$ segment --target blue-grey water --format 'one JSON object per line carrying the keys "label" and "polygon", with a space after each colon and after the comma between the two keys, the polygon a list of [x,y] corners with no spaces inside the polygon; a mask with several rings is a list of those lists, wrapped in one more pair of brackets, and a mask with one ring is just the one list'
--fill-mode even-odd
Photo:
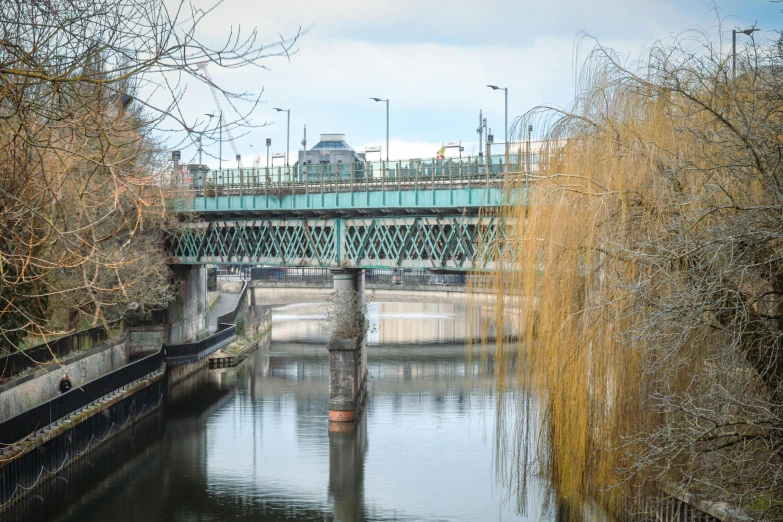
{"label": "blue-grey water", "polygon": [[89,454],[10,513],[7,520],[53,520],[83,522],[340,520],[475,521],[552,520],[559,518],[555,509],[543,513],[544,500],[534,481],[529,489],[527,514],[521,516],[496,472],[495,449],[498,393],[490,356],[473,353],[458,338],[465,332],[466,312],[460,305],[374,304],[371,311],[378,326],[369,354],[369,398],[362,420],[349,432],[329,432],[327,417],[328,383],[328,354],[322,343],[313,340],[313,310],[298,305],[278,310],[274,322],[278,337],[268,349],[258,351],[237,368],[204,372],[166,402],[165,410],[101,446],[101,450]]}

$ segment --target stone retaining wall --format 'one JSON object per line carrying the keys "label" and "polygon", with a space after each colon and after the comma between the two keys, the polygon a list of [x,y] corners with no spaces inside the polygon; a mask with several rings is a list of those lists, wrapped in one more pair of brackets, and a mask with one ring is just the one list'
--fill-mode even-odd
{"label": "stone retaining wall", "polygon": [[67,372],[74,386],[90,381],[127,364],[130,360],[130,351],[126,333],[119,338],[107,341],[83,352],[61,359],[61,364],[52,364],[16,378],[0,386],[0,421],[5,420],[54,397],[60,394],[59,385],[63,372]]}

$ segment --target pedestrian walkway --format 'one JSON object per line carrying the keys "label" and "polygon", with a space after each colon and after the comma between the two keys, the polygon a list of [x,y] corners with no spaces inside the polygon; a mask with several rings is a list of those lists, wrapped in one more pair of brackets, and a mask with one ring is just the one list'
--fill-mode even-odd
{"label": "pedestrian walkway", "polygon": [[233,311],[237,304],[241,294],[221,293],[218,302],[208,311],[208,329],[211,334],[217,331],[217,318],[232,311]]}

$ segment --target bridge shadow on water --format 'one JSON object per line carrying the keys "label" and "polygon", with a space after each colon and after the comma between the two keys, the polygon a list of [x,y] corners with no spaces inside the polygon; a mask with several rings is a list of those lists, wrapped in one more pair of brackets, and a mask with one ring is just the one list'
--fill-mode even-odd
{"label": "bridge shadow on water", "polygon": [[[325,346],[303,339],[273,342],[268,349],[258,351],[238,367],[202,371],[169,394],[163,412],[150,416],[64,470],[37,492],[4,514],[3,520],[49,520],[89,522],[193,521],[388,520],[566,520],[561,514],[570,513],[568,519],[599,520],[582,516],[556,505],[548,512],[544,507],[543,484],[531,484],[526,515],[517,513],[493,470],[494,441],[499,401],[522,392],[498,389],[492,352],[469,356],[464,343],[457,338],[466,320],[462,309],[427,309],[415,319],[415,309],[390,306],[380,313],[388,332],[420,332],[405,338],[412,342],[371,345],[369,352],[369,397],[366,411],[351,431],[327,431],[329,360]],[[302,331],[310,331],[312,318],[292,318],[290,312],[283,322],[298,321]],[[438,344],[431,342],[438,335],[427,328],[446,333]],[[508,353],[509,371],[514,370],[515,358]],[[428,327],[415,321],[432,321],[440,324]]]}

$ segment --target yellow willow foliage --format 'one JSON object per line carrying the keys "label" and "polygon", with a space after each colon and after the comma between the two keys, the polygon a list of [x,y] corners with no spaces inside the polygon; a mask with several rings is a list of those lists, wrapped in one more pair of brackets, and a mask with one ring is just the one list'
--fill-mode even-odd
{"label": "yellow willow foliage", "polygon": [[[541,145],[537,173],[508,181],[506,189],[511,204],[499,212],[510,234],[501,243],[493,285],[496,310],[520,332],[518,386],[529,391],[535,406],[525,409],[528,428],[539,431],[524,442],[536,444],[519,477],[535,472],[548,480],[557,499],[578,506],[596,500],[611,510],[625,510],[629,498],[639,498],[661,485],[673,484],[734,500],[751,490],[732,490],[724,467],[715,472],[720,454],[730,461],[732,448],[706,447],[711,432],[683,405],[704,408],[715,425],[730,421],[729,414],[714,407],[725,394],[754,404],[769,398],[780,375],[762,370],[751,349],[746,339],[762,295],[775,288],[781,244],[761,238],[757,250],[743,238],[767,226],[758,216],[767,212],[773,229],[779,221],[778,167],[771,158],[780,139],[781,103],[767,77],[749,74],[728,82],[720,62],[693,61],[692,54],[676,63],[675,53],[650,53],[652,64],[641,73],[629,72],[602,50],[600,59],[587,64],[583,90],[570,112],[557,112]],[[769,440],[747,413],[734,440]],[[754,442],[743,445],[744,451],[762,463],[773,453]],[[743,378],[717,390],[719,367]],[[502,376],[504,341],[501,335],[494,348]],[[778,352],[764,352],[769,369],[778,364]],[[776,495],[776,491],[759,484],[758,495]]]}

